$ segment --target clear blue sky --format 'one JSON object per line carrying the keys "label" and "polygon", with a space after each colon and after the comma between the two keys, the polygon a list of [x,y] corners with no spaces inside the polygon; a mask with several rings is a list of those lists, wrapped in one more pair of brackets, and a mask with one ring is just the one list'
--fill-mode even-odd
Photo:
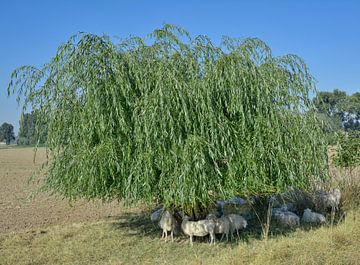
{"label": "clear blue sky", "polygon": [[80,31],[123,37],[130,35],[144,36],[165,23],[175,24],[184,27],[193,35],[207,34],[217,43],[223,34],[233,37],[258,37],[267,43],[276,55],[295,53],[303,58],[318,81],[317,86],[319,90],[331,90],[339,88],[351,93],[360,91],[360,1],[340,0],[326,0],[250,1],[138,1],[74,1],[15,1],[5,0],[0,2],[0,124],[6,121],[13,124],[17,134],[21,109],[17,107],[15,97],[7,98],[6,88],[12,69],[22,65],[32,65],[39,66],[49,61],[60,44],[66,42],[70,36]]}

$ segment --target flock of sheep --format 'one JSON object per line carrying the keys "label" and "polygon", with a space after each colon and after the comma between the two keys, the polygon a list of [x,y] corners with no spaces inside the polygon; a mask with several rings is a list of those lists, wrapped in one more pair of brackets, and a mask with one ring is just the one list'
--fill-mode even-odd
{"label": "flock of sheep", "polygon": [[[182,220],[181,225],[169,211],[163,208],[159,209],[152,213],[151,218],[152,221],[159,221],[159,225],[162,230],[162,236],[166,242],[169,231],[173,242],[175,233],[181,228],[184,234],[189,236],[191,246],[195,237],[203,237],[209,235],[210,239],[210,244],[215,244],[216,234],[221,234],[221,241],[225,236],[227,241],[236,232],[239,238],[239,231],[248,227],[248,222],[245,217],[250,218],[245,212],[243,216],[237,213],[229,213],[225,206],[232,205],[244,205],[249,202],[237,196],[231,200],[225,201],[218,201],[216,209],[203,220],[193,221],[187,216],[182,213]],[[329,191],[318,190],[313,198],[316,209],[323,212],[321,213],[315,212],[308,208],[303,209],[301,218],[294,212],[299,212],[294,203],[279,203],[278,199],[274,196],[269,198],[269,203],[273,205],[271,217],[279,225],[285,227],[294,227],[300,225],[300,221],[304,223],[320,225],[326,222],[325,214],[328,210],[335,211],[339,209],[341,194],[339,189],[333,189]]]}
{"label": "flock of sheep", "polygon": [[[315,193],[313,197],[312,196],[314,207],[322,213],[315,212],[308,208],[305,208],[302,213],[301,223],[305,223],[319,225],[326,223],[326,219],[325,214],[329,212],[335,212],[339,210],[339,208],[341,197],[341,193],[339,189],[332,189],[328,191],[322,189],[318,189]],[[272,209],[272,216],[275,221],[279,224],[283,226],[291,227],[300,225],[300,218],[295,212],[299,212],[299,209],[292,203],[287,203]],[[274,199],[273,203],[277,204],[279,206],[279,203]]]}
{"label": "flock of sheep", "polygon": [[[184,234],[190,237],[190,244],[193,245],[193,236],[199,237],[210,236],[210,244],[215,244],[215,234],[222,234],[221,241],[225,235],[228,242],[229,238],[229,234],[231,236],[236,232],[239,238],[239,230],[246,228],[247,222],[245,218],[240,215],[236,214],[230,214],[219,218],[214,214],[208,214],[206,219],[203,220],[193,221],[190,220],[189,216],[184,215],[181,224],[181,228]],[[164,210],[162,214],[160,219],[159,224],[163,231],[162,236],[166,241],[169,231],[173,242],[174,233],[179,226],[178,222],[175,218],[168,210]],[[151,219],[154,220],[154,217]]]}

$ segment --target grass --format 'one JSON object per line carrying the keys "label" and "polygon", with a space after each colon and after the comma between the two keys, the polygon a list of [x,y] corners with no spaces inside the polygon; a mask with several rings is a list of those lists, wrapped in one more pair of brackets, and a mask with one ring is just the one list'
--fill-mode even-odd
{"label": "grass", "polygon": [[271,237],[266,241],[250,238],[231,243],[219,243],[215,246],[211,246],[205,242],[196,242],[193,247],[189,246],[188,239],[182,236],[176,238],[176,243],[166,242],[160,239],[161,232],[146,219],[144,214],[128,213],[116,218],[90,223],[80,223],[63,226],[55,226],[40,230],[0,235],[0,264],[132,264],[270,264],[358,264],[360,257],[359,247],[360,239],[359,211],[349,212],[347,219],[337,226],[306,230],[300,228],[286,236],[280,235],[275,237]]}
{"label": "grass", "polygon": [[[29,148],[33,148],[36,146],[32,145],[23,145],[11,144],[9,145],[0,145],[0,149],[20,149]],[[40,146],[37,148],[41,148],[45,146]]]}
{"label": "grass", "polygon": [[12,144],[10,145],[0,144],[0,149],[11,149],[16,147],[17,145]]}

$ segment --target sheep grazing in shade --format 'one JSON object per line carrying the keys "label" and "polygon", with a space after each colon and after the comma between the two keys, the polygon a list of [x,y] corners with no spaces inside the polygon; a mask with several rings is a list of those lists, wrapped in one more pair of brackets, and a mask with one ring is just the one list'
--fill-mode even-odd
{"label": "sheep grazing in shade", "polygon": [[326,221],[326,219],[324,215],[314,212],[313,213],[309,208],[305,209],[302,218],[302,222],[306,223],[319,224],[324,224]]}
{"label": "sheep grazing in shade", "polygon": [[189,216],[184,216],[182,222],[181,227],[184,233],[190,237],[190,243],[192,246],[193,242],[193,236],[197,236],[202,237],[208,235],[210,235],[210,244],[215,244],[215,223],[213,220],[209,220],[189,221]]}
{"label": "sheep grazing in shade", "polygon": [[300,219],[296,214],[289,211],[282,211],[280,207],[280,210],[275,209],[274,211],[273,209],[273,213],[272,215],[275,221],[282,226],[289,227],[299,226],[300,224]]}
{"label": "sheep grazing in shade", "polygon": [[335,211],[339,210],[339,208],[341,197],[341,191],[337,188],[326,191],[322,189],[318,190],[315,194],[315,201],[316,209],[320,211],[324,211],[325,212],[331,210]]}
{"label": "sheep grazing in shade", "polygon": [[174,241],[173,237],[174,231],[175,230],[177,226],[177,222],[176,220],[170,212],[166,210],[162,215],[160,220],[159,222],[159,226],[163,229],[162,238],[165,238],[165,242],[167,239],[167,235],[169,231],[171,232],[171,236],[172,242]]}
{"label": "sheep grazing in shade", "polygon": [[230,214],[226,216],[229,219],[230,223],[230,229],[231,237],[235,231],[236,231],[238,238],[240,238],[239,234],[239,230],[244,229],[247,227],[247,222],[245,218],[239,215],[235,214]]}
{"label": "sheep grazing in shade", "polygon": [[209,214],[207,217],[208,220],[213,220],[215,224],[214,234],[222,234],[222,236],[220,240],[222,240],[225,235],[228,242],[228,238],[230,230],[230,222],[228,217],[224,216],[220,218],[218,218],[213,214]]}

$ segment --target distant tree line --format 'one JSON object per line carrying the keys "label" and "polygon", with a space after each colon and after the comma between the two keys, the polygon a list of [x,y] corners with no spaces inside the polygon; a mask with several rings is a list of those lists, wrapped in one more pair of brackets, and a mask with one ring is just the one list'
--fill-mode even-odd
{"label": "distant tree line", "polygon": [[46,126],[44,123],[39,123],[38,118],[38,112],[34,111],[30,112],[32,113],[25,113],[21,116],[20,123],[19,136],[18,134],[17,144],[20,145],[34,145],[38,143],[40,144],[44,144],[46,140],[47,131]]}
{"label": "distant tree line", "polygon": [[0,127],[0,142],[4,142],[8,145],[15,140],[18,145],[27,145],[44,144],[46,140],[47,132],[47,126],[43,123],[39,122],[38,115],[38,111],[33,111],[31,112],[22,114],[20,121],[20,126],[19,133],[17,138],[15,137],[14,128],[12,124],[4,122]]}
{"label": "distant tree line", "polygon": [[360,92],[357,92],[351,95],[347,95],[345,91],[342,91],[337,89],[332,92],[318,92],[316,97],[313,100],[318,112],[318,117],[322,125],[323,130],[330,144],[336,142],[336,132],[343,131],[349,132],[350,131],[360,131]]}

